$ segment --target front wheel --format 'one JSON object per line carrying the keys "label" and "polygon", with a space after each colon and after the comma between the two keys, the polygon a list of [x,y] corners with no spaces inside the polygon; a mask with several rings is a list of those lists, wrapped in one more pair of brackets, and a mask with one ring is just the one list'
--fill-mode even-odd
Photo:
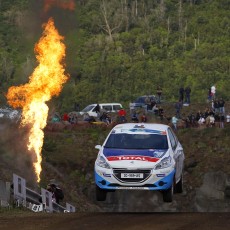
{"label": "front wheel", "polygon": [[99,201],[105,201],[106,200],[107,192],[105,189],[102,189],[96,185],[96,200]]}
{"label": "front wheel", "polygon": [[168,189],[164,191],[163,192],[163,201],[166,202],[172,202],[173,198],[174,188],[173,187],[173,183],[172,186]]}
{"label": "front wheel", "polygon": [[175,192],[178,193],[182,193],[183,191],[183,175],[182,173],[180,180],[176,185],[175,188]]}

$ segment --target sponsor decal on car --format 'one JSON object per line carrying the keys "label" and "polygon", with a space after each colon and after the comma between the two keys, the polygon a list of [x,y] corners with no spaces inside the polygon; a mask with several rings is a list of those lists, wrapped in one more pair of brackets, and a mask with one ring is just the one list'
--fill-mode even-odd
{"label": "sponsor decal on car", "polygon": [[107,160],[110,161],[114,161],[129,160],[147,161],[150,162],[156,162],[160,159],[159,158],[144,156],[135,156],[137,155],[133,156],[129,155],[130,156],[111,156],[107,157]]}
{"label": "sponsor decal on car", "polygon": [[157,177],[165,177],[167,175],[165,174],[156,174]]}

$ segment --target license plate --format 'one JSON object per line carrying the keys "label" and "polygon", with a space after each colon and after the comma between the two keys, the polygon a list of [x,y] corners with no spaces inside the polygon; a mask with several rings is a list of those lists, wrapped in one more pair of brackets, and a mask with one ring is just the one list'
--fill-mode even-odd
{"label": "license plate", "polygon": [[122,179],[127,178],[143,178],[143,173],[121,173],[121,178],[124,178]]}

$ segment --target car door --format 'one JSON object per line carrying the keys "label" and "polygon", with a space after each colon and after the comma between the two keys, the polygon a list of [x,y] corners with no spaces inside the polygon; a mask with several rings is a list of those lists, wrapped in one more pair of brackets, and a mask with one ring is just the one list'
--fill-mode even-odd
{"label": "car door", "polygon": [[176,163],[176,167],[175,168],[176,172],[175,173],[175,177],[176,183],[180,180],[183,170],[184,155],[183,150],[183,149],[176,136],[170,128],[168,131],[169,137],[171,144],[173,152],[173,156]]}

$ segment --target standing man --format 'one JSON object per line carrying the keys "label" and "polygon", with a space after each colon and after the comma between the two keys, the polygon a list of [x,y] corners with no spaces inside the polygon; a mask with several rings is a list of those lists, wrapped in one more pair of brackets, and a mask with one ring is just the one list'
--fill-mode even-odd
{"label": "standing man", "polygon": [[151,101],[149,96],[148,95],[145,99],[145,102],[147,113],[150,109],[151,111]]}
{"label": "standing man", "polygon": [[98,103],[94,109],[94,113],[95,111],[97,113],[97,117],[100,118],[100,105]]}
{"label": "standing man", "polygon": [[182,87],[180,87],[179,92],[179,99],[182,103],[183,105],[184,97],[184,88]]}
{"label": "standing man", "polygon": [[225,108],[224,105],[225,107],[225,102],[222,97],[221,97],[219,101],[219,111],[220,113],[225,115]]}
{"label": "standing man", "polygon": [[215,100],[216,88],[214,84],[211,88],[211,91],[212,99]]}
{"label": "standing man", "polygon": [[176,132],[177,130],[177,125],[178,119],[176,114],[176,116],[174,115],[171,120],[171,121],[173,125],[173,128]]}
{"label": "standing man", "polygon": [[158,84],[157,91],[158,99],[158,103],[161,103],[161,101],[162,89]]}
{"label": "standing man", "polygon": [[119,121],[121,123],[126,123],[127,122],[126,115],[126,111],[122,108],[118,111]]}
{"label": "standing man", "polygon": [[176,112],[176,116],[179,120],[180,116],[180,112],[182,108],[182,102],[180,99],[175,105]]}
{"label": "standing man", "polygon": [[185,97],[186,95],[185,102],[188,104],[190,104],[190,99],[191,89],[188,85],[185,89]]}

